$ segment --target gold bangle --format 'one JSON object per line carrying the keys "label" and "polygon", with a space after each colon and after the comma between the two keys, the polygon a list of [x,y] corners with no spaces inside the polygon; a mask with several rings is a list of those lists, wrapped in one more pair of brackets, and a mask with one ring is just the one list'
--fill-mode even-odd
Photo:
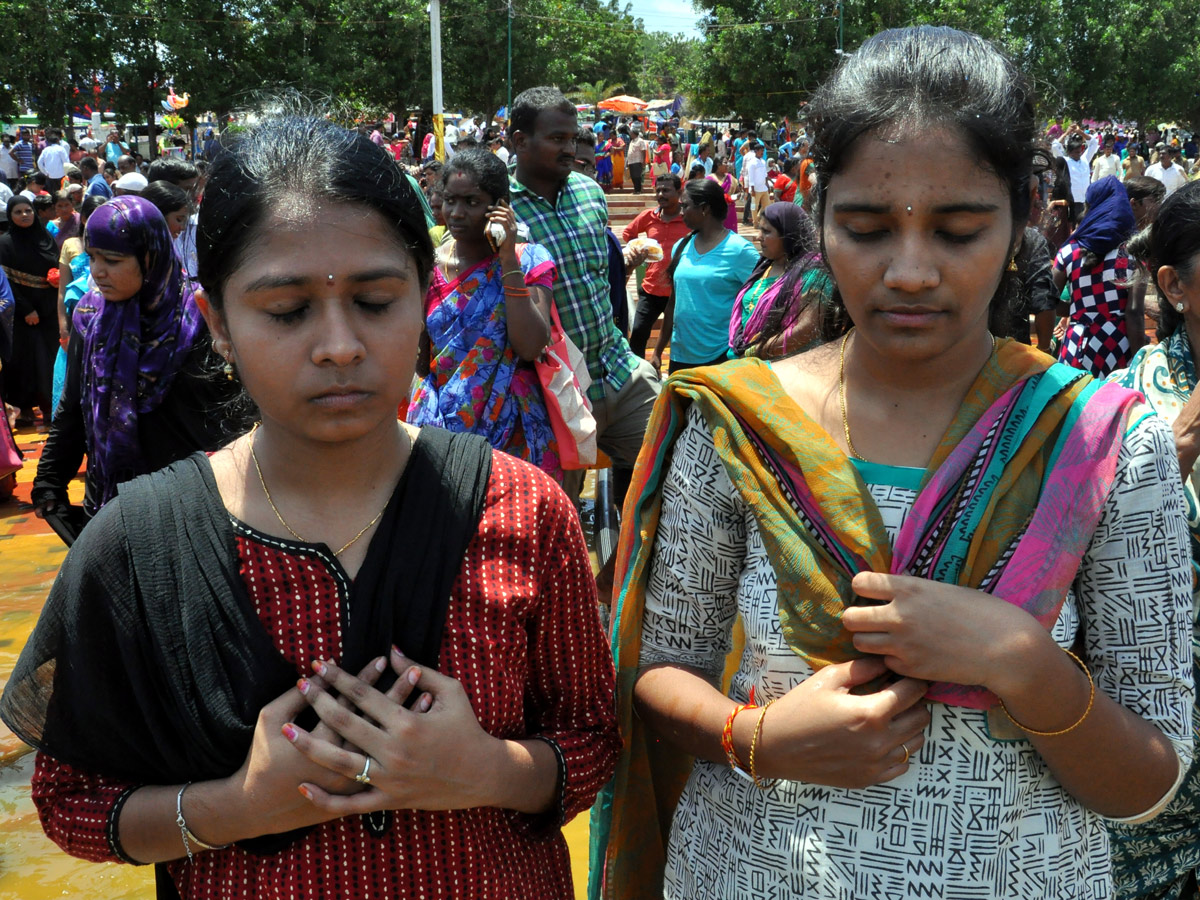
{"label": "gold bangle", "polygon": [[524,272],[520,268],[515,270],[502,271],[502,279],[507,277],[510,275],[520,275],[524,281]]}
{"label": "gold bangle", "polygon": [[767,711],[776,700],[772,700],[762,707],[761,711],[756,723],[751,742],[749,755],[750,775],[756,787],[761,791],[766,791],[765,787],[757,775],[755,759],[756,755],[756,749],[760,739],[762,727]]}
{"label": "gold bangle", "polygon": [[1006,707],[1002,699],[999,704],[1001,709],[1014,725],[1029,734],[1037,736],[1048,737],[1065,735],[1079,727],[1089,715],[1093,707],[1096,693],[1096,685],[1093,677],[1082,660],[1070,650],[1063,648],[1064,652],[1073,659],[1089,680],[1090,692],[1086,708],[1081,716],[1073,724],[1066,728],[1054,731],[1039,731],[1024,725],[1013,717]]}

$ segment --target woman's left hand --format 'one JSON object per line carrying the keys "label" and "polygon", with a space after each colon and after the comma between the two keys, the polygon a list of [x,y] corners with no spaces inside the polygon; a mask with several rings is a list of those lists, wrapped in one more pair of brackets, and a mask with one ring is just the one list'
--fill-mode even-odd
{"label": "woman's left hand", "polygon": [[357,750],[341,747],[296,728],[294,746],[315,763],[352,779],[361,773],[370,758],[370,789],[350,797],[330,794],[311,784],[301,789],[316,807],[341,817],[386,809],[448,810],[494,805],[488,773],[496,771],[495,761],[504,744],[481,728],[462,685],[456,680],[417,666],[394,649],[389,660],[398,677],[422,692],[413,710],[406,709],[393,699],[327,661],[320,678],[354,705],[348,709],[314,681],[305,696],[324,722]]}
{"label": "woman's left hand", "polygon": [[867,572],[856,574],[851,585],[856,594],[867,599],[885,601],[882,605],[852,607],[845,610],[842,622],[852,634],[856,650],[881,656],[888,668],[900,675],[926,680],[987,687],[1003,698],[1011,680],[1020,675],[1021,664],[1041,641],[1048,640],[1048,632],[1028,613],[1016,606],[984,592],[916,577]]}
{"label": "woman's left hand", "polygon": [[502,225],[506,232],[506,239],[495,249],[503,260],[516,260],[517,226],[515,214],[512,207],[504,202],[500,202],[489,210],[486,224],[496,223]]}

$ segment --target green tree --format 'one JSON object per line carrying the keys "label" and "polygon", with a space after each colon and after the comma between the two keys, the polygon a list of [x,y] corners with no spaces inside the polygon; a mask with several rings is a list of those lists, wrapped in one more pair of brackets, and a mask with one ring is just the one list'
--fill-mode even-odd
{"label": "green tree", "polygon": [[673,35],[662,32],[650,32],[639,37],[639,61],[634,86],[636,95],[644,99],[673,98],[675,94],[682,91],[685,84],[690,82],[693,73],[698,65],[703,46],[701,41],[681,35]]}
{"label": "green tree", "polygon": [[624,84],[609,84],[599,80],[591,83],[585,82],[578,85],[574,91],[568,92],[566,96],[575,102],[595,105],[603,100],[620,93],[624,89]]}
{"label": "green tree", "polygon": [[[1144,123],[1169,119],[1200,125],[1200,100],[1195,73],[1200,70],[1200,5],[1193,0],[1163,0],[1150,6],[1132,0],[999,0],[856,0],[844,4],[844,49],[851,53],[863,40],[883,29],[918,24],[947,25],[976,32],[1004,46],[1036,85],[1042,115],[1134,120]],[[789,113],[827,76],[836,62],[838,3],[827,1],[804,7],[802,12],[782,0],[696,0],[705,34],[701,53],[686,82],[703,112],[724,114],[733,109],[747,117],[773,117]]]}
{"label": "green tree", "polygon": [[[211,109],[219,115],[254,103],[263,94],[287,88],[366,116],[431,106],[428,17],[424,0],[136,0],[116,5],[94,0],[3,0],[0,4],[0,33],[24,35],[38,48],[7,69],[0,91],[0,115],[30,105],[47,124],[62,122],[71,107],[89,98],[94,79],[116,88],[107,97],[123,120],[140,122],[160,112],[168,83],[193,98],[184,120]],[[508,32],[511,13],[513,93],[535,84],[620,89],[648,98],[685,93],[698,113],[775,119],[796,113],[838,61],[837,0],[821,0],[799,7],[790,0],[695,0],[704,39],[649,33],[619,0],[452,0],[443,5],[443,74],[446,108],[491,113],[508,99]],[[878,30],[918,23],[945,24],[977,31],[1005,46],[1037,84],[1043,115],[1200,124],[1200,98],[1194,74],[1200,70],[1200,4],[1192,0],[1160,0],[1151,6],[1128,0],[854,0],[844,5],[844,46],[849,52]]]}
{"label": "green tree", "polygon": [[829,3],[800,7],[789,0],[696,0],[696,6],[703,14],[701,26],[705,34],[704,44],[684,85],[697,114],[722,117],[734,112],[743,118],[757,119],[796,115],[799,105],[836,63],[837,31],[836,7]]}
{"label": "green tree", "polygon": [[2,80],[11,87],[3,88],[4,106],[11,115],[26,106],[35,110],[43,124],[63,125],[79,100],[76,90],[90,90],[93,75],[99,72],[109,57],[105,41],[107,36],[102,11],[95,0],[81,0],[69,3],[64,0],[7,0],[0,4],[0,33],[24,36],[19,56],[11,54]]}

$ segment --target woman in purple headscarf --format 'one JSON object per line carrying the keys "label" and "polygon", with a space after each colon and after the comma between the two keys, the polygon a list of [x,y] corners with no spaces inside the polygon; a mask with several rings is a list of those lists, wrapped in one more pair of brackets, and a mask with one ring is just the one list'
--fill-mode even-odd
{"label": "woman in purple headscarf", "polygon": [[68,505],[67,486],[86,452],[87,466],[84,510],[89,517],[115,496],[120,483],[163,466],[196,451],[216,449],[223,440],[222,415],[234,393],[230,382],[219,376],[212,360],[209,336],[172,243],[166,219],[148,200],[126,195],[99,208],[87,222],[86,239],[94,288],[77,303],[73,318],[75,330],[68,348],[68,371],[63,397],[40,461],[31,496],[38,516],[63,515]]}

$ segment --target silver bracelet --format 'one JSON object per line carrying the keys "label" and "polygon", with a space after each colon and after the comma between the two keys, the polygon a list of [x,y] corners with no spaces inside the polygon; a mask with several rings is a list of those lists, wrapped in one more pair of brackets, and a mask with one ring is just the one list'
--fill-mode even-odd
{"label": "silver bracelet", "polygon": [[230,844],[216,846],[208,844],[197,838],[187,825],[182,809],[182,799],[185,791],[193,782],[188,782],[181,787],[177,795],[176,808],[176,823],[179,827],[184,847],[188,859],[191,863],[194,858],[191,848],[193,844],[205,850],[217,850],[226,849]]}

